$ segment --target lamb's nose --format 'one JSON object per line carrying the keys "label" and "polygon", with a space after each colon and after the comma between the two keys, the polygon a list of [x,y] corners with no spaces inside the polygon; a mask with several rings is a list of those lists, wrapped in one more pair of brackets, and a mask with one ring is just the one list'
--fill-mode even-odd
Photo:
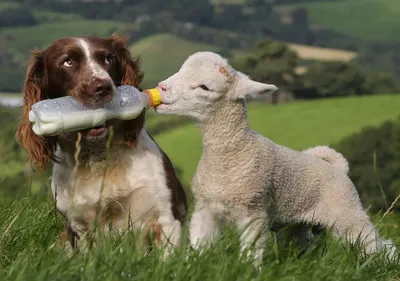
{"label": "lamb's nose", "polygon": [[163,91],[166,91],[167,89],[167,88],[166,84],[162,83],[159,83],[158,86],[159,89]]}

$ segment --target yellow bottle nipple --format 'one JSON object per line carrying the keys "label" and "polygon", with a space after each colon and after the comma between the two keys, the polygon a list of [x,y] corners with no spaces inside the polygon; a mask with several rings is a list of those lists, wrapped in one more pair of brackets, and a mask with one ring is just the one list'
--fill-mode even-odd
{"label": "yellow bottle nipple", "polygon": [[151,98],[151,106],[154,107],[160,105],[162,103],[161,99],[161,95],[159,90],[157,89],[159,88],[154,88],[150,89],[146,89],[145,92],[148,93]]}

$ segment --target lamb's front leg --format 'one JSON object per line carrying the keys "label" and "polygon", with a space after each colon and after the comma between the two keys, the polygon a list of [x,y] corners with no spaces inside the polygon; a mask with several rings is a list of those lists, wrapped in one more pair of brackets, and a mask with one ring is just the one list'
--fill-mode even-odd
{"label": "lamb's front leg", "polygon": [[210,207],[205,204],[201,202],[197,202],[195,209],[190,222],[190,242],[193,248],[197,250],[203,250],[210,246],[217,237],[219,233],[219,227],[217,223],[216,219]]}
{"label": "lamb's front leg", "polygon": [[253,215],[237,218],[237,224],[240,235],[241,251],[242,256],[246,251],[247,255],[247,259],[253,262],[256,266],[260,266],[262,262],[265,244],[268,236],[267,228],[267,217],[265,213],[261,212]]}

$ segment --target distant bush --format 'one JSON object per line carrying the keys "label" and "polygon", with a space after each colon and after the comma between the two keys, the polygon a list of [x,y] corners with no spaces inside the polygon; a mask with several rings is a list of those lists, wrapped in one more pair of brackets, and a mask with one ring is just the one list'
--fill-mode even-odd
{"label": "distant bush", "polygon": [[[377,127],[370,127],[366,128],[359,133],[355,134],[344,139],[333,147],[339,151],[346,157],[350,165],[350,170],[349,174],[360,194],[361,199],[365,207],[370,207],[372,211],[376,212],[383,209],[387,209],[390,205],[400,193],[400,119],[393,121],[388,121]],[[395,210],[400,211],[400,201],[395,206]]]}
{"label": "distant bush", "polygon": [[306,73],[299,77],[299,81],[293,94],[298,98],[317,98],[343,96],[362,95],[385,93],[395,93],[399,91],[394,78],[391,74],[377,72],[367,71],[359,65],[355,63],[335,62],[318,62],[308,65]]}
{"label": "distant bush", "polygon": [[357,60],[359,63],[367,68],[380,71],[388,71],[392,72],[395,77],[397,82],[400,83],[400,42],[362,42],[364,43],[359,49],[359,54]]}
{"label": "distant bush", "polygon": [[255,80],[278,85],[281,90],[292,92],[294,90],[297,77],[295,70],[298,64],[299,60],[295,52],[289,49],[286,44],[272,40],[263,40],[256,43],[256,45],[251,54],[240,59],[234,59],[233,63],[234,67],[240,70],[240,71],[249,75]]}
{"label": "distant bush", "polygon": [[24,79],[24,71],[17,67],[16,68],[12,68],[0,67],[0,92],[19,92],[22,90]]}
{"label": "distant bush", "polygon": [[31,26],[37,24],[37,21],[30,9],[29,9],[25,7],[11,7],[4,9],[0,10],[0,27],[6,27],[27,26]]}

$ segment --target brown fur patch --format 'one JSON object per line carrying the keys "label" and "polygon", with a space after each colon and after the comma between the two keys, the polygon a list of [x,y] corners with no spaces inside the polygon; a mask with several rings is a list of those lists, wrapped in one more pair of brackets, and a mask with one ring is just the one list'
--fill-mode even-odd
{"label": "brown fur patch", "polygon": [[220,68],[219,66],[219,72],[228,77],[229,75],[229,74],[225,68],[221,66]]}

